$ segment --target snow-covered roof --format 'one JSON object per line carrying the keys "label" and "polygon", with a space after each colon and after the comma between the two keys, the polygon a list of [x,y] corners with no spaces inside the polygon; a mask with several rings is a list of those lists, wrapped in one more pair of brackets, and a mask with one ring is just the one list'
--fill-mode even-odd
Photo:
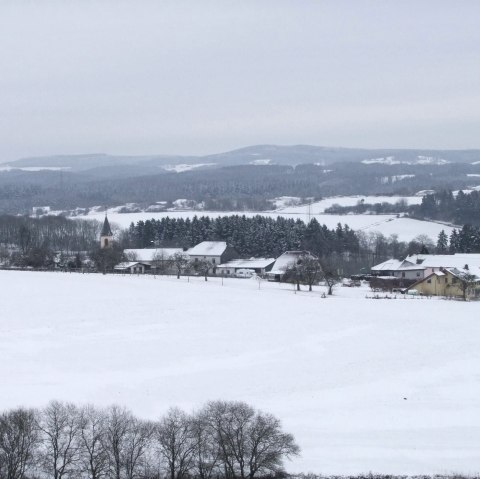
{"label": "snow-covered roof", "polygon": [[270,272],[272,274],[283,274],[290,267],[294,265],[297,261],[303,257],[307,256],[314,257],[310,252],[306,251],[287,251],[277,258]]}
{"label": "snow-covered roof", "polygon": [[480,273],[475,273],[469,270],[465,270],[465,269],[460,270],[456,268],[446,268],[446,271],[450,272],[452,275],[457,277],[458,278],[463,279],[465,274],[470,274],[474,275],[474,281],[479,282],[480,282]]}
{"label": "snow-covered roof", "polygon": [[150,262],[156,259],[165,258],[169,258],[178,253],[183,253],[183,250],[180,248],[149,248],[145,249],[127,249],[123,251],[129,258],[129,256],[139,261],[146,261]]}
{"label": "snow-covered roof", "polygon": [[372,271],[393,271],[398,269],[402,265],[403,261],[398,260],[394,259],[390,259],[371,268]]}
{"label": "snow-covered roof", "polygon": [[191,256],[220,256],[224,253],[227,248],[227,243],[223,241],[204,241],[195,246],[188,250],[188,254]]}
{"label": "snow-covered roof", "polygon": [[411,263],[417,264],[427,268],[431,267],[434,268],[456,268],[459,270],[463,270],[467,264],[469,271],[473,274],[480,274],[480,254],[464,254],[442,255],[411,255],[405,259]]}
{"label": "snow-covered roof", "polygon": [[399,268],[397,268],[397,271],[421,271],[427,269],[427,267],[420,265],[411,265],[407,262],[403,262]]}
{"label": "snow-covered roof", "polygon": [[120,263],[115,266],[114,267],[115,270],[125,270],[129,268],[137,265],[141,263],[138,262],[124,262]]}
{"label": "snow-covered roof", "polygon": [[220,268],[265,268],[274,263],[276,258],[251,258],[249,259],[237,259],[229,261],[218,266]]}

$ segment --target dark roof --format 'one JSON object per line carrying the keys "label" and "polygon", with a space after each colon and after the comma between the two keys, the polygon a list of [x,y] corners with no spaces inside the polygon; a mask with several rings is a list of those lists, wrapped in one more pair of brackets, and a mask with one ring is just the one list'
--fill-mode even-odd
{"label": "dark roof", "polygon": [[101,232],[101,236],[113,236],[109,222],[107,216],[105,216],[105,218],[103,226]]}

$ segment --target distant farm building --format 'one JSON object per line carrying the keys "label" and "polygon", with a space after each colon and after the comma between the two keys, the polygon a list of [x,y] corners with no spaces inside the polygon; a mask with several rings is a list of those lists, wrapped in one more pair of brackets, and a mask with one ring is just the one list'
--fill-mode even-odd
{"label": "distant farm building", "polygon": [[299,251],[287,251],[277,258],[270,271],[266,273],[267,279],[271,281],[281,281],[288,269],[296,265],[300,264],[303,259],[306,257],[316,258],[309,251],[301,250]]}
{"label": "distant farm building", "polygon": [[263,275],[267,272],[271,270],[273,265],[275,262],[275,258],[252,258],[250,259],[237,259],[229,261],[218,266],[216,271],[217,275],[233,276],[240,270],[250,270],[254,271],[258,275]]}
{"label": "distant farm building", "polygon": [[193,262],[203,260],[209,261],[211,263],[216,267],[217,266],[239,257],[239,255],[235,249],[227,245],[227,243],[222,241],[204,241],[193,247],[186,252]]}
{"label": "distant farm building", "polygon": [[129,274],[143,274],[145,273],[146,265],[142,263],[138,262],[124,262],[114,266],[114,272],[118,273]]}

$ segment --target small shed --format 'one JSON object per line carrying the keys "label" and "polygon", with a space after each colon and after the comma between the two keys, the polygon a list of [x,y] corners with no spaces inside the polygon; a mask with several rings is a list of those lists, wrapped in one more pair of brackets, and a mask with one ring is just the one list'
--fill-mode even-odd
{"label": "small shed", "polygon": [[144,274],[145,272],[146,265],[142,263],[138,262],[122,262],[115,266],[114,267],[114,271],[118,273],[129,274]]}

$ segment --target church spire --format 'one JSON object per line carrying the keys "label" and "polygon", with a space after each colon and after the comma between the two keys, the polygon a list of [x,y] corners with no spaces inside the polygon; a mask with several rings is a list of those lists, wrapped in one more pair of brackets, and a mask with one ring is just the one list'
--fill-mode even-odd
{"label": "church spire", "polygon": [[101,236],[113,236],[110,225],[108,219],[107,215],[106,213],[101,233]]}
{"label": "church spire", "polygon": [[102,249],[111,247],[112,245],[113,239],[113,235],[108,219],[107,214],[106,214],[102,229],[100,235],[100,246]]}

